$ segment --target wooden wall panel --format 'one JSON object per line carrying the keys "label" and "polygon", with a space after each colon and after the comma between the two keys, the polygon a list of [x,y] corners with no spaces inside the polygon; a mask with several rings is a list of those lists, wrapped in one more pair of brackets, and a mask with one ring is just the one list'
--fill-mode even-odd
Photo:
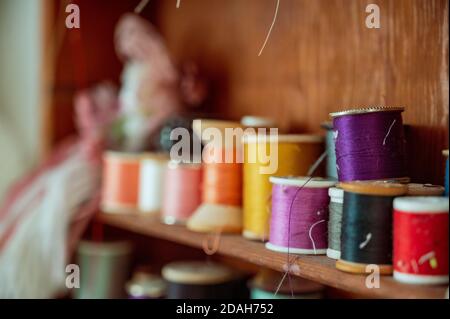
{"label": "wooden wall panel", "polygon": [[[328,113],[347,107],[377,105],[405,106],[404,118],[406,123],[411,125],[408,131],[410,159],[410,174],[416,181],[442,183],[444,166],[441,150],[448,147],[448,0],[280,0],[278,17],[262,57],[258,54],[273,18],[276,0],[181,0],[181,6],[177,9],[175,0],[152,0],[141,14],[154,22],[165,37],[176,61],[180,64],[188,60],[195,60],[210,80],[212,89],[210,111],[237,119],[246,114],[271,116],[277,119],[281,127],[289,131],[320,132],[320,122],[329,120]],[[91,85],[103,79],[119,80],[121,65],[113,50],[113,32],[115,23],[122,14],[133,9],[139,1],[123,1],[77,0],[81,10],[81,32],[68,30],[60,52],[56,59],[53,116],[53,142],[73,132],[72,96],[77,89]],[[366,4],[376,2],[381,10],[381,29],[366,29]],[[73,46],[81,37],[81,45]]]}
{"label": "wooden wall panel", "polygon": [[[415,180],[442,183],[443,169],[441,150],[447,146],[448,122],[448,2],[444,0],[386,0],[382,1],[348,0],[280,0],[278,18],[262,56],[257,56],[271,22],[277,0],[190,0],[181,2],[181,6],[177,9],[174,1],[159,1],[157,11],[157,25],[167,40],[168,45],[179,63],[189,58],[195,60],[210,77],[214,88],[213,109],[234,119],[246,114],[273,116],[285,128],[291,131],[320,132],[319,124],[328,119],[328,113],[347,107],[375,105],[405,106],[404,120],[412,125],[408,135],[410,139],[410,174]],[[369,29],[365,27],[366,5],[376,2],[381,10],[381,29]]]}

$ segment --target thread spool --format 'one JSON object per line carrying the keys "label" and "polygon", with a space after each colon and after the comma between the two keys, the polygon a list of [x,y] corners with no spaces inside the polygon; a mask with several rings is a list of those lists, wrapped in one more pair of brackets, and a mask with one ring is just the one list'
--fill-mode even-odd
{"label": "thread spool", "polygon": [[425,184],[413,183],[406,184],[408,189],[406,196],[441,196],[444,192],[444,187],[443,187],[439,185]]}
{"label": "thread spool", "polygon": [[327,257],[334,259],[340,259],[340,243],[342,222],[343,204],[344,191],[341,188],[333,187],[329,189],[330,202],[329,207],[328,237],[328,242]]}
{"label": "thread spool", "polygon": [[251,289],[251,299],[322,299],[324,287],[321,285],[311,281],[295,276],[291,276],[290,280],[285,279],[279,288],[279,285],[283,278],[283,274],[277,272],[266,268],[262,268],[251,282],[249,285]]}
{"label": "thread spool", "polygon": [[101,207],[104,212],[113,213],[133,213],[137,211],[139,198],[139,189],[140,167],[141,155],[137,154],[114,152],[110,151],[103,154],[103,170],[102,193],[102,198]]}
{"label": "thread spool", "polygon": [[447,198],[441,197],[402,197],[394,199],[394,280],[412,284],[443,284],[448,283],[449,265],[449,239],[448,235],[449,227],[449,203]]}
{"label": "thread spool", "polygon": [[75,290],[75,298],[80,299],[113,299],[122,298],[126,295],[124,289],[128,273],[132,248],[130,242],[95,242],[81,241],[77,251],[77,264],[80,265],[80,288]]}
{"label": "thread spool", "polygon": [[[151,144],[156,151],[161,152],[165,152],[169,153],[174,145],[181,141],[181,137],[178,137],[178,139],[174,139],[171,135],[175,129],[183,129],[189,132],[191,146],[194,142],[194,135],[192,129],[193,118],[189,116],[175,116],[167,119],[161,126],[158,133],[152,136]],[[191,151],[189,152],[183,160],[189,161],[193,160]]]}
{"label": "thread spool", "polygon": [[327,249],[327,231],[329,198],[328,193],[328,189],[336,184],[334,181],[327,180],[319,178],[303,177],[271,177],[269,181],[273,184],[272,195],[272,211],[269,241],[265,247],[271,250],[286,253],[288,252],[296,254],[325,254]]}
{"label": "thread spool", "polygon": [[187,164],[170,162],[166,171],[164,193],[163,191],[162,218],[163,222],[167,224],[185,224],[186,222],[198,207],[201,203],[202,168],[200,164]]}
{"label": "thread spool", "polygon": [[375,107],[377,108],[356,109],[333,113],[329,114],[333,117],[334,136],[335,140],[336,160],[339,181],[372,180],[378,180],[406,178],[406,157],[404,131],[402,117],[403,108],[397,108]]}
{"label": "thread spool", "polygon": [[[242,125],[239,122],[210,119],[195,119],[192,125],[192,129],[194,133],[201,141],[205,145],[213,146],[219,149],[228,147],[229,149],[233,145],[235,137],[226,134],[226,131],[232,129],[242,129]],[[220,132],[220,136],[215,135],[213,131],[212,135],[211,129],[217,132]],[[240,145],[234,145],[237,149]],[[240,142],[239,140],[235,141],[239,144]]]}
{"label": "thread spool", "polygon": [[449,160],[449,150],[445,150],[444,149],[443,154],[446,158],[446,162],[445,179],[445,196],[449,196]]}
{"label": "thread spool", "polygon": [[126,287],[127,294],[129,299],[162,299],[166,296],[166,292],[167,286],[166,282],[159,276],[143,272],[135,272],[131,280],[127,282]]}
{"label": "thread spool", "polygon": [[273,119],[265,117],[255,116],[243,116],[240,123],[243,127],[248,128],[256,128],[254,129],[260,128],[264,128],[268,129],[272,128],[276,128],[277,126],[276,122]]}
{"label": "thread spool", "polygon": [[336,164],[336,155],[335,148],[334,135],[333,124],[330,122],[325,122],[321,124],[322,128],[326,130],[326,143],[325,141],[326,146],[327,154],[326,173],[328,178],[333,179],[338,179],[338,176]]}
{"label": "thread spool", "polygon": [[193,125],[193,131],[200,139],[204,145],[202,157],[203,165],[202,205],[196,210],[187,223],[187,227],[191,230],[199,232],[206,232],[239,233],[242,229],[242,212],[241,208],[242,194],[242,165],[240,139],[235,139],[235,135],[229,135],[229,129],[242,129],[241,125],[235,122],[215,120],[194,120]]}
{"label": "thread spool", "polygon": [[221,264],[210,262],[189,261],[191,262],[177,262],[171,263],[163,267],[162,272],[163,278],[168,282],[167,291],[167,299],[220,299],[243,298],[248,297],[248,291],[242,278],[230,268]]}
{"label": "thread spool", "polygon": [[140,178],[139,191],[139,209],[140,213],[153,214],[160,212],[162,208],[162,204],[164,184],[164,179],[168,161],[168,155],[161,153],[146,153],[141,160]]}
{"label": "thread spool", "polygon": [[151,213],[160,211],[161,207],[162,197],[163,178],[168,158],[167,154],[157,153],[127,153],[107,151],[103,157],[103,168],[102,201],[101,206],[103,211],[107,213]]}
{"label": "thread spool", "polygon": [[345,272],[358,273],[366,273],[366,266],[370,264],[378,265],[381,275],[392,274],[392,210],[394,197],[404,195],[407,191],[407,186],[402,184],[382,181],[375,182],[356,182],[340,183],[339,185],[344,191],[344,197],[343,212],[341,234],[341,254],[340,258],[336,263],[336,268]]}
{"label": "thread spool", "polygon": [[[187,226],[191,231],[203,232],[240,233],[242,230],[242,212],[241,208],[242,196],[242,163],[237,161],[238,156],[238,149],[234,148],[228,149],[222,148],[220,149],[214,145],[206,145],[204,149],[203,156],[204,161],[203,166],[202,189],[202,204],[195,211],[188,221]],[[226,162],[227,157],[234,160],[230,163]]]}
{"label": "thread spool", "polygon": [[[277,135],[273,136],[263,135],[247,135],[243,137],[244,151],[243,180],[243,205],[244,227],[243,236],[248,239],[257,240],[268,240],[269,231],[272,186],[269,180],[270,176],[285,176],[289,175],[296,176],[303,176],[307,174],[309,169],[321,155],[323,151],[323,138],[315,135]],[[265,156],[273,151],[273,157],[270,157],[270,163],[267,163]]]}
{"label": "thread spool", "polygon": [[[242,165],[238,160],[238,156],[239,150],[235,148],[227,149],[226,148],[218,149],[206,146],[203,155],[204,162],[203,165],[203,176],[202,199],[203,203],[225,205],[240,207],[242,203]],[[233,161],[228,163],[226,161],[227,156]]]}

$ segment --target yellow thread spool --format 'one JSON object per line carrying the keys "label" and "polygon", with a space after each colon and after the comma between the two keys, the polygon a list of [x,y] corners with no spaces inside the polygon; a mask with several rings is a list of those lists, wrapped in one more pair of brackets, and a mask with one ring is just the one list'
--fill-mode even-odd
{"label": "yellow thread spool", "polygon": [[[305,176],[310,168],[317,160],[323,152],[323,137],[315,135],[274,135],[270,136],[254,135],[246,135],[243,140],[244,146],[243,187],[243,209],[244,227],[243,236],[249,239],[256,240],[267,240],[269,236],[269,227],[271,204],[271,198],[272,186],[268,179],[272,176]],[[263,158],[258,155],[265,154],[269,154],[274,148],[278,140],[278,166],[274,172],[270,174],[261,174],[261,169],[267,168],[268,164],[261,161]]]}

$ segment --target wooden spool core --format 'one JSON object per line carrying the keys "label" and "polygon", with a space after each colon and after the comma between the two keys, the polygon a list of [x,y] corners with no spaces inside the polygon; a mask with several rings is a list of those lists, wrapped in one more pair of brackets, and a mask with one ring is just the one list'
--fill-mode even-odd
{"label": "wooden spool core", "polygon": [[385,196],[401,196],[407,193],[408,189],[406,185],[398,183],[387,181],[355,181],[353,182],[343,182],[338,184],[339,187],[343,189],[347,192],[355,193],[364,195]]}
{"label": "wooden spool core", "polygon": [[440,186],[441,185],[423,184],[411,183],[407,185],[408,189],[407,196],[441,196],[444,192],[445,191],[444,187]]}
{"label": "wooden spool core", "polygon": [[[365,264],[352,262],[341,260],[337,260],[336,263],[336,268],[339,270],[350,273],[361,274],[370,273],[370,271],[366,273],[366,268],[369,264]],[[379,267],[379,271],[380,275],[391,275],[393,272],[393,266],[391,265],[376,265]]]}

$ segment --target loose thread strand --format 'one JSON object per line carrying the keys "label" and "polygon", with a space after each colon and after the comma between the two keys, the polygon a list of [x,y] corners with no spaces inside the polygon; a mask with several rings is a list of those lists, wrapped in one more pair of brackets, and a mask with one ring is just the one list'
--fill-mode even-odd
{"label": "loose thread strand", "polygon": [[276,7],[272,23],[269,29],[268,33],[262,46],[259,52],[258,56],[262,56],[261,55],[268,41],[277,18],[279,6],[280,4],[280,0],[277,0]]}

